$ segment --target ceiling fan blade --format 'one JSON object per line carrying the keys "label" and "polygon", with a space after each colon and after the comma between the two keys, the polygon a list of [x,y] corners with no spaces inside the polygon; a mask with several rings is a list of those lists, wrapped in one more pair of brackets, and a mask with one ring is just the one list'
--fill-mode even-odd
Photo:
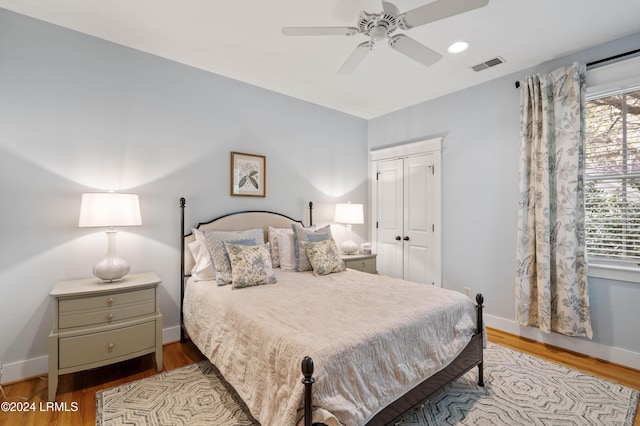
{"label": "ceiling fan blade", "polygon": [[371,48],[371,42],[367,41],[362,43],[358,45],[338,71],[338,74],[346,74],[350,73],[360,64]]}
{"label": "ceiling fan blade", "polygon": [[403,34],[400,34],[393,37],[389,40],[389,46],[395,50],[426,66],[430,66],[439,61],[442,57],[440,54],[434,51],[413,39]]}
{"label": "ceiling fan blade", "polygon": [[358,28],[352,27],[282,27],[282,33],[286,36],[311,36],[334,35],[344,35],[349,36],[357,34],[359,32]]}
{"label": "ceiling fan blade", "polygon": [[389,14],[395,17],[399,15],[399,11],[397,7],[393,4],[389,2],[383,1],[382,0],[383,11],[388,14]]}
{"label": "ceiling fan blade", "polygon": [[433,22],[470,11],[486,6],[490,0],[437,0],[406,12],[398,16],[401,28],[406,29],[412,28]]}

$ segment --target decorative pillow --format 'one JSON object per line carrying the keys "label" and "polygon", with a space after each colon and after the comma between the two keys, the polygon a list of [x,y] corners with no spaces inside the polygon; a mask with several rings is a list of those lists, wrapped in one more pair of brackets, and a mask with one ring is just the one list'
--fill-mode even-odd
{"label": "decorative pillow", "polygon": [[333,238],[318,242],[309,242],[307,241],[302,243],[304,247],[313,269],[314,275],[326,275],[332,273],[341,272],[345,270],[346,268]]}
{"label": "decorative pillow", "polygon": [[203,241],[211,256],[216,272],[216,279],[219,286],[232,283],[231,267],[228,254],[224,244],[226,242],[248,240],[253,240],[255,245],[259,245],[264,244],[264,232],[262,227],[241,231],[202,231],[193,229],[197,240]]}
{"label": "decorative pillow", "polygon": [[225,245],[228,250],[232,273],[232,287],[234,289],[267,284],[272,284],[276,282],[276,278],[271,263],[269,243],[255,246],[241,246],[225,242]]}
{"label": "decorative pillow", "polygon": [[330,227],[329,225],[326,226],[317,230],[304,229],[300,224],[295,223],[291,225],[294,232],[294,246],[296,262],[295,269],[296,272],[301,272],[311,270],[312,267],[308,258],[302,245],[302,241],[316,242],[323,241],[332,238]]}
{"label": "decorative pillow", "polygon": [[279,243],[278,240],[277,235],[281,233],[287,233],[293,235],[293,230],[289,228],[277,228],[268,226],[268,239],[271,246],[271,255],[272,265],[274,269],[280,267]]}
{"label": "decorative pillow", "polygon": [[191,276],[194,281],[204,281],[215,280],[216,276],[215,271],[211,257],[205,245],[200,241],[195,241],[189,242],[188,247],[195,261],[195,264],[191,271]]}
{"label": "decorative pillow", "polygon": [[280,268],[284,270],[295,270],[295,266],[296,262],[294,246],[294,237],[292,229],[290,233],[279,233],[276,235],[276,239],[278,242],[278,252],[280,263]]}
{"label": "decorative pillow", "polygon": [[[253,246],[262,244],[263,243],[256,242],[256,240],[252,238],[250,239],[245,239],[233,240],[225,241],[225,243],[228,243],[241,246]],[[228,259],[228,252],[226,246],[224,246],[224,249],[227,257]]]}

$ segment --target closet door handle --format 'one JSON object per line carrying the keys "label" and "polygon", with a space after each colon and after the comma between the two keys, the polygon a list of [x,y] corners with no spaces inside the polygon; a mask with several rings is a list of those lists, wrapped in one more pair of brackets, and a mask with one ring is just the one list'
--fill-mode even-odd
{"label": "closet door handle", "polygon": [[395,237],[395,240],[400,241],[401,239],[401,235],[400,237],[399,235]]}
{"label": "closet door handle", "polygon": [[409,236],[406,236],[402,239],[405,241],[409,241],[410,237],[409,239]]}

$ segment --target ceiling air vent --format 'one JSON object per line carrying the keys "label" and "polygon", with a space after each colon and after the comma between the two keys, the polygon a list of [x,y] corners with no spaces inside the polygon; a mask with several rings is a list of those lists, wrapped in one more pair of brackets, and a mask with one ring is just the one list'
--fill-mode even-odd
{"label": "ceiling air vent", "polygon": [[498,57],[491,59],[482,63],[476,65],[472,67],[473,70],[477,72],[490,68],[505,62],[502,58]]}

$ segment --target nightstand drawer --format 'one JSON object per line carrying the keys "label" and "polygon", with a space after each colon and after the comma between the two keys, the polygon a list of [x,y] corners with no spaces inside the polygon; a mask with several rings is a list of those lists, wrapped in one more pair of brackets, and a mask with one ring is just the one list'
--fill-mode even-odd
{"label": "nightstand drawer", "polygon": [[154,313],[156,308],[155,303],[153,299],[145,303],[126,306],[118,308],[96,309],[70,313],[60,313],[59,320],[59,328],[62,329],[98,324],[105,324],[120,320],[133,318]]}
{"label": "nightstand drawer", "polygon": [[155,335],[156,322],[152,321],[137,325],[119,329],[74,337],[60,338],[59,343],[59,368],[62,369],[95,363],[115,358],[121,357],[148,349],[152,351],[156,347]]}
{"label": "nightstand drawer", "polygon": [[63,299],[59,301],[59,312],[62,314],[68,312],[79,311],[83,311],[91,309],[108,308],[116,308],[123,305],[139,303],[145,301],[155,302],[155,288],[150,288],[141,290],[120,292],[116,293],[107,293],[97,296],[92,296]]}
{"label": "nightstand drawer", "polygon": [[376,266],[376,258],[369,258],[367,259],[361,259],[345,260],[345,266],[350,269],[353,269],[369,273],[375,274],[377,273]]}

